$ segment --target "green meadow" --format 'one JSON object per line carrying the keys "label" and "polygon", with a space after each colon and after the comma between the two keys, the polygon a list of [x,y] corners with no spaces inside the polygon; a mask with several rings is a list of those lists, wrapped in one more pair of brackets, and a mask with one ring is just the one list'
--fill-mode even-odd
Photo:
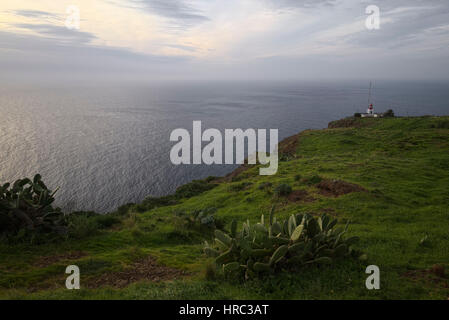
{"label": "green meadow", "polygon": [[[72,235],[51,241],[33,241],[27,238],[15,241],[4,239],[0,242],[0,299],[438,299],[447,300],[449,296],[449,271],[444,272],[449,266],[449,117],[415,117],[417,118],[346,119],[332,123],[329,129],[305,131],[281,143],[279,169],[275,176],[259,176],[259,166],[246,166],[226,177],[197,181],[180,188],[175,195],[159,198],[149,198],[140,204],[126,205],[104,217],[93,214],[80,215],[73,223]],[[226,278],[203,252],[203,242],[213,240],[213,230],[195,220],[195,213],[202,211],[214,216],[216,228],[228,230],[232,221],[236,220],[240,229],[244,221],[257,222],[262,214],[268,215],[273,205],[279,220],[298,213],[323,214],[338,219],[340,226],[350,222],[348,236],[359,236],[355,248],[366,254],[366,259],[341,259],[329,265],[310,265],[293,272],[283,271],[257,279]],[[81,273],[81,290],[67,290],[65,286],[67,265],[78,265]],[[368,290],[365,285],[367,265],[377,265],[380,269],[380,290]],[[276,191],[279,185],[289,185],[293,191],[288,195],[278,195]]]}

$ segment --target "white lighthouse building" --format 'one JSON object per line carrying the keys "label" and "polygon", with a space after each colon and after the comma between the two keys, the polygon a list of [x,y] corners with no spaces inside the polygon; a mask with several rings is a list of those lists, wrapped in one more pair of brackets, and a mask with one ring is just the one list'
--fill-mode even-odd
{"label": "white lighthouse building", "polygon": [[374,117],[376,118],[381,116],[380,114],[374,113],[374,109],[373,104],[370,104],[368,108],[366,113],[361,114],[362,119],[363,118],[368,117]]}

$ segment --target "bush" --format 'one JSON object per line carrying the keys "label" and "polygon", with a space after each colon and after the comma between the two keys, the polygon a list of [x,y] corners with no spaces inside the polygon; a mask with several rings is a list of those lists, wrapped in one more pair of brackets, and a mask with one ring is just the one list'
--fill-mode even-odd
{"label": "bush", "polygon": [[149,197],[145,198],[143,202],[139,204],[131,204],[125,205],[129,207],[120,207],[119,210],[122,213],[127,213],[131,209],[141,213],[160,207],[173,205],[177,204],[179,200],[196,196],[202,193],[212,189],[218,185],[210,182],[214,181],[216,178],[211,176],[203,180],[195,180],[187,184],[183,185],[176,189],[175,194],[159,197]]}
{"label": "bush", "polygon": [[288,196],[292,191],[292,187],[290,185],[286,184],[281,184],[275,188],[275,194],[278,196]]}
{"label": "bush", "polygon": [[113,214],[101,214],[91,211],[78,211],[70,214],[65,217],[66,224],[68,225],[68,236],[76,238],[83,238],[95,234],[98,230],[103,229],[109,228],[121,222],[120,218],[119,218]]}
{"label": "bush", "polygon": [[133,206],[135,206],[135,204],[133,203],[130,203],[123,205],[117,208],[116,212],[114,212],[118,215],[122,216],[126,215]]}
{"label": "bush", "polygon": [[178,213],[177,216],[181,218],[182,223],[178,227],[207,234],[213,232],[216,228],[223,229],[223,224],[221,220],[216,218],[214,214],[218,210],[212,207],[201,210],[195,210],[192,214]]}
{"label": "bush", "polygon": [[143,202],[139,204],[133,206],[133,209],[140,213],[151,210],[155,208],[172,205],[176,204],[177,202],[174,196],[175,195],[167,195],[169,196],[157,197],[149,197],[145,198]]}
{"label": "bush", "polygon": [[64,216],[60,209],[56,209],[52,207],[55,193],[49,190],[42,180],[38,173],[32,180],[27,178],[15,181],[11,187],[9,182],[0,187],[0,234],[8,236],[13,236],[19,233],[36,234],[52,233],[62,235],[66,233],[66,227],[64,224]]}
{"label": "bush", "polygon": [[395,115],[393,110],[391,109],[387,110],[384,114],[383,112],[383,117],[394,117]]}
{"label": "bush", "polygon": [[100,214],[94,218],[99,227],[99,228],[104,229],[109,228],[121,222],[119,218],[112,216],[114,215],[106,214]]}
{"label": "bush", "polygon": [[73,213],[67,216],[69,235],[71,237],[78,239],[93,235],[97,232],[99,228],[99,224],[95,218],[88,212],[76,212],[78,213]]}
{"label": "bush", "polygon": [[231,227],[231,233],[227,234],[219,230],[215,230],[215,239],[213,244],[205,243],[204,252],[209,256],[215,258],[216,265],[221,268],[226,276],[238,277],[242,276],[246,279],[257,277],[283,270],[294,270],[310,264],[331,264],[340,258],[351,257],[360,257],[360,253],[354,250],[351,245],[359,239],[355,237],[344,239],[343,236],[347,230],[348,225],[344,228],[336,228],[337,220],[332,220],[326,215],[316,218],[306,214],[293,215],[287,220],[277,222],[272,209],[267,225],[262,214],[261,222],[254,224],[244,223],[241,232],[237,232],[237,222],[233,221]]}
{"label": "bush", "polygon": [[361,113],[354,113],[354,117],[357,118],[361,118]]}
{"label": "bush", "polygon": [[183,185],[178,188],[177,189],[174,195],[176,199],[190,198],[198,195],[202,193],[210,190],[214,188],[216,185],[208,182],[205,180],[195,180],[187,184]]}

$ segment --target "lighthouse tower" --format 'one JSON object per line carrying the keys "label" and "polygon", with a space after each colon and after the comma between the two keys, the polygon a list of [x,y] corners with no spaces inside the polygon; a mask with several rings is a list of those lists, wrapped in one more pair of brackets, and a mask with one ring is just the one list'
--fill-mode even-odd
{"label": "lighthouse tower", "polygon": [[374,114],[374,111],[373,104],[371,103],[368,108],[367,110],[367,114],[372,114],[370,115]]}

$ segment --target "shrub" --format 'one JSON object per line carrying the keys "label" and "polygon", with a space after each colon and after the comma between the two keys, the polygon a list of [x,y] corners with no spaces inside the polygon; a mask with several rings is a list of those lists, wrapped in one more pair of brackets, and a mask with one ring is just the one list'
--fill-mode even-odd
{"label": "shrub", "polygon": [[391,109],[387,110],[384,114],[383,112],[383,117],[394,117],[395,115],[393,110]]}
{"label": "shrub", "polygon": [[[87,225],[87,224],[96,225],[97,229],[103,229],[108,228],[112,226],[121,222],[121,221],[117,215],[113,213],[104,214],[100,214],[93,211],[79,211],[66,215],[65,218],[66,223],[69,227],[69,229],[75,227],[74,224],[78,224]],[[81,220],[91,220],[91,222],[83,221]]]}
{"label": "shrub", "polygon": [[296,181],[300,181],[302,177],[300,174],[296,174],[298,175],[295,175],[294,180]]}
{"label": "shrub", "polygon": [[118,215],[122,216],[126,215],[133,206],[135,206],[135,204],[133,203],[127,203],[129,204],[122,205],[118,207],[115,213]]}
{"label": "shrub", "polygon": [[[145,198],[143,202],[141,204],[137,205],[138,211],[142,212],[150,210],[154,208],[166,206],[175,204],[177,203],[175,198],[172,194],[167,196],[157,197],[149,197]],[[143,211],[139,210],[141,207]]]}
{"label": "shrub", "polygon": [[142,204],[138,204],[133,207],[133,209],[139,213],[144,213],[146,211],[151,209],[147,209],[147,208],[144,203],[140,203]]}
{"label": "shrub", "polygon": [[64,222],[64,216],[60,209],[56,209],[51,206],[55,199],[54,196],[57,190],[53,192],[49,190],[42,180],[40,175],[36,174],[32,180],[27,178],[15,181],[11,187],[9,182],[0,187],[0,234],[7,235],[16,235],[20,232],[22,233],[40,234],[45,233],[66,234],[66,229]]}
{"label": "shrub", "polygon": [[217,209],[212,207],[213,208],[207,208],[203,210],[195,210],[191,215],[177,214],[182,218],[183,223],[181,224],[181,228],[187,229],[204,233],[212,233],[215,229],[219,228],[219,229],[223,228],[223,224],[221,220],[216,218],[214,215]]}
{"label": "shrub", "polygon": [[98,231],[99,225],[97,221],[93,218],[89,212],[76,212],[78,213],[73,213],[67,216],[69,236],[78,239],[93,235]]}
{"label": "shrub", "polygon": [[159,207],[168,206],[177,204],[179,200],[186,198],[190,198],[198,195],[206,191],[213,189],[217,184],[211,183],[216,178],[211,176],[203,180],[195,180],[187,184],[183,185],[176,189],[175,194],[159,197],[150,197],[145,198],[143,202],[139,204],[131,204],[125,205],[129,207],[120,207],[119,211],[123,213],[127,213],[130,208],[138,212],[138,213],[142,213]]}
{"label": "shrub", "polygon": [[174,196],[178,199],[186,198],[190,198],[212,189],[217,185],[215,184],[209,183],[205,180],[195,180],[187,184],[183,185],[178,188],[177,189]]}
{"label": "shrub", "polygon": [[357,118],[361,118],[361,113],[354,113],[354,117]]}
{"label": "shrub", "polygon": [[254,224],[244,223],[241,231],[237,233],[237,222],[233,221],[231,227],[231,233],[227,234],[219,230],[215,230],[215,241],[211,244],[205,243],[204,252],[209,256],[215,258],[216,265],[221,268],[226,276],[243,276],[247,279],[261,276],[285,269],[292,270],[311,264],[331,264],[339,258],[350,257],[360,257],[360,253],[354,250],[351,245],[359,239],[355,237],[344,239],[343,236],[347,230],[348,225],[344,228],[336,228],[337,220],[332,220],[326,215],[316,218],[306,214],[293,215],[287,220],[277,222],[272,210],[267,225],[262,214],[261,222]]}
{"label": "shrub", "polygon": [[121,222],[119,218],[116,217],[109,214],[98,214],[94,219],[97,223],[100,229],[101,228],[108,228],[112,227],[112,226],[120,223]]}
{"label": "shrub", "polygon": [[288,196],[292,191],[292,187],[290,185],[286,184],[281,184],[275,188],[275,194],[278,196]]}

